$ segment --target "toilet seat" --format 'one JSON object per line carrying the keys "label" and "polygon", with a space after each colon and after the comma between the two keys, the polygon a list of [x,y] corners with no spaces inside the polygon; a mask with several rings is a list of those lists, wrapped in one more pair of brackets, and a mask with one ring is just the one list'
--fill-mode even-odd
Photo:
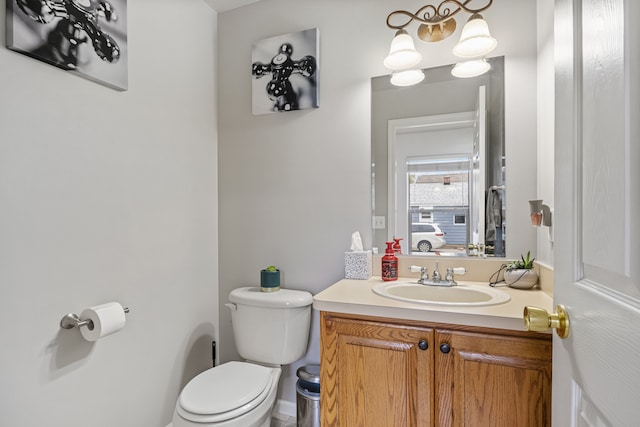
{"label": "toilet seat", "polygon": [[179,415],[187,420],[200,423],[207,423],[220,422],[237,417],[255,408],[264,400],[271,390],[274,379],[274,369],[250,363],[233,361],[226,363],[210,369],[193,378],[185,387],[180,395],[176,409]]}

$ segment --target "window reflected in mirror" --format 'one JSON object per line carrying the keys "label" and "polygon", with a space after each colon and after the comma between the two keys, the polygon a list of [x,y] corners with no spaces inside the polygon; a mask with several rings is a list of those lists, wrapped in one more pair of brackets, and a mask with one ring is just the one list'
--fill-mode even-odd
{"label": "window reflected in mirror", "polygon": [[409,216],[410,229],[405,231],[408,237],[407,248],[411,248],[410,255],[420,255],[428,252],[458,254],[466,254],[468,229],[467,220],[469,213],[469,179],[471,160],[469,155],[460,156],[410,157],[407,162],[407,170],[408,206],[401,207]]}

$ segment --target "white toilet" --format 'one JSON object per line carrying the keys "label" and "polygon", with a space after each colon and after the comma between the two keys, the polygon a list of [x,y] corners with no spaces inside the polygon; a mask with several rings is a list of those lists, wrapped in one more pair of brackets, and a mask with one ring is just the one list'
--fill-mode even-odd
{"label": "white toilet", "polygon": [[275,404],[282,364],[289,364],[301,358],[306,352],[310,328],[312,295],[305,291],[285,289],[275,292],[263,292],[257,287],[245,287],[232,290],[227,305],[232,311],[232,326],[238,352],[247,362],[228,362],[201,373],[187,384],[179,396],[172,422],[173,427],[269,427],[272,410]]}

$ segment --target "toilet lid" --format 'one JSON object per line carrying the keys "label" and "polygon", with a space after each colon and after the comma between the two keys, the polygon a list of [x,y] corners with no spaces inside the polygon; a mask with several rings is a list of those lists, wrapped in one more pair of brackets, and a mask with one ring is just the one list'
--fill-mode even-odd
{"label": "toilet lid", "polygon": [[263,366],[242,362],[229,362],[206,371],[193,378],[185,387],[180,396],[179,403],[182,408],[192,414],[203,415],[212,415],[230,411],[245,405],[255,399],[270,385],[272,369]]}

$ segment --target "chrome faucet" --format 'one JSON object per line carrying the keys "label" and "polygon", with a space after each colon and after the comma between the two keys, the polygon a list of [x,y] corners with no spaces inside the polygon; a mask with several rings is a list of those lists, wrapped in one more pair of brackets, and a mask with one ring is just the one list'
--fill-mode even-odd
{"label": "chrome faucet", "polygon": [[427,267],[422,267],[420,271],[421,276],[419,280],[418,279],[418,283],[423,284],[425,284],[429,279],[428,271]]}
{"label": "chrome faucet", "polygon": [[462,267],[458,268],[447,268],[445,277],[443,280],[438,270],[439,264],[437,261],[435,270],[433,271],[431,279],[429,279],[428,271],[427,267],[422,267],[414,265],[410,266],[410,271],[414,273],[420,272],[420,279],[416,282],[419,284],[433,286],[438,286],[449,287],[456,286],[457,284],[454,279],[454,274],[466,274],[466,269]]}
{"label": "chrome faucet", "polygon": [[453,268],[447,268],[445,277],[445,281],[452,282],[450,283],[457,284],[454,279],[454,272]]}
{"label": "chrome faucet", "polygon": [[422,284],[426,284],[426,283],[429,279],[428,271],[427,267],[423,267],[417,266],[412,265],[411,267],[410,265],[410,271],[415,273],[416,272],[420,272],[420,278],[417,283]]}
{"label": "chrome faucet", "polygon": [[439,266],[439,262],[436,262],[436,267],[433,273],[432,277],[432,281],[435,283],[439,283],[441,280],[441,276],[438,270]]}

